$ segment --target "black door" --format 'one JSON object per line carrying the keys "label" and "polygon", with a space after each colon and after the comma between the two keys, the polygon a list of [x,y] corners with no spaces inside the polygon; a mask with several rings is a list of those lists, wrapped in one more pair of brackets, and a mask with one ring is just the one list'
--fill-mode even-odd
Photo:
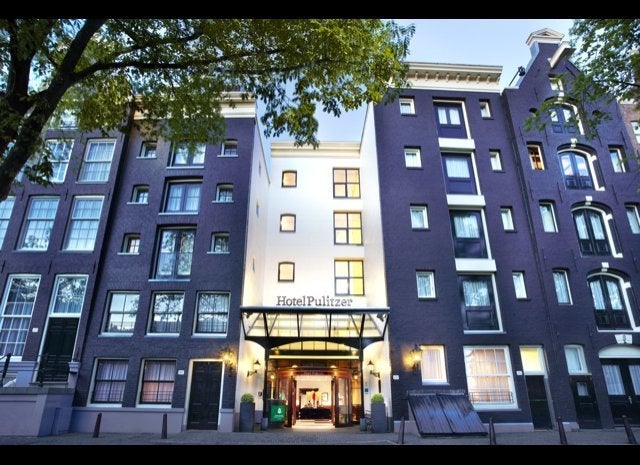
{"label": "black door", "polygon": [[550,429],[552,425],[547,396],[544,378],[542,375],[536,376],[527,375],[525,376],[533,424],[534,428],[543,429]]}
{"label": "black door", "polygon": [[633,425],[640,425],[640,360],[603,360],[602,365],[612,413],[615,424],[622,424],[622,416],[625,415]]}
{"label": "black door", "polygon": [[580,428],[589,429],[597,429],[601,428],[600,418],[593,382],[591,376],[570,376],[570,383],[574,398],[578,424]]}
{"label": "black door", "polygon": [[41,357],[40,367],[38,373],[38,381],[43,382],[64,382],[68,381],[69,366],[74,350],[79,319],[75,318],[50,318]]}
{"label": "black door", "polygon": [[222,368],[222,362],[194,362],[191,387],[187,428],[192,429],[217,430],[218,426],[218,422]]}

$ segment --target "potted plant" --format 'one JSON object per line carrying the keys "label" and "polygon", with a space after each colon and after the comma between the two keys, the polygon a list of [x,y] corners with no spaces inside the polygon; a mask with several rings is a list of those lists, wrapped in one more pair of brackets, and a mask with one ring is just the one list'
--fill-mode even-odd
{"label": "potted plant", "polygon": [[387,427],[386,406],[384,402],[384,397],[379,392],[371,397],[371,422],[372,432],[377,433],[383,433],[387,432]]}
{"label": "potted plant", "polygon": [[250,393],[245,393],[241,396],[240,403],[239,430],[241,432],[253,432],[254,428],[255,416],[255,407],[254,396]]}

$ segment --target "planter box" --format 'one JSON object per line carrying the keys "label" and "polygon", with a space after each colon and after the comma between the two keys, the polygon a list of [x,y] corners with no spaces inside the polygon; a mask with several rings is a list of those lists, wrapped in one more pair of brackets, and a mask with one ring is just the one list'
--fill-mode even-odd
{"label": "planter box", "polygon": [[383,404],[371,404],[371,410],[372,432],[375,433],[387,433],[387,427],[386,406],[383,402]]}
{"label": "planter box", "polygon": [[255,402],[240,402],[239,423],[239,432],[254,432],[255,416]]}

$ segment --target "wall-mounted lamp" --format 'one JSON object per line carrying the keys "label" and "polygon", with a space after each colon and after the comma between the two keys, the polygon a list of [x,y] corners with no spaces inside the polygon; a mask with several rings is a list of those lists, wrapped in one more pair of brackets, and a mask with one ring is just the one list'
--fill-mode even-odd
{"label": "wall-mounted lamp", "polygon": [[224,365],[228,368],[228,375],[231,376],[233,372],[234,364],[234,353],[227,345],[220,350],[220,357],[223,361]]}
{"label": "wall-mounted lamp", "polygon": [[370,360],[367,365],[368,370],[371,375],[377,377],[379,380],[381,376],[381,375],[379,371],[375,371],[375,366],[371,360]]}
{"label": "wall-mounted lamp", "polygon": [[526,70],[523,66],[519,66],[514,76],[507,87],[511,86],[511,85],[517,76],[521,77],[525,75],[526,74]]}
{"label": "wall-mounted lamp", "polygon": [[254,363],[253,364],[253,370],[249,370],[247,373],[247,377],[249,377],[255,374],[257,374],[260,367],[261,366],[259,360],[256,359]]}
{"label": "wall-mounted lamp", "polygon": [[422,352],[420,348],[416,343],[413,350],[411,350],[411,358],[413,362],[413,372],[417,374],[420,370],[420,365],[422,356]]}

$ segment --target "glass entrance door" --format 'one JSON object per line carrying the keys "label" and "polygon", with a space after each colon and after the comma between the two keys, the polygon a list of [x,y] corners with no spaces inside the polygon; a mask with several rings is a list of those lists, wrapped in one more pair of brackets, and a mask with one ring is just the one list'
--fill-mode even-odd
{"label": "glass entrance door", "polygon": [[332,381],[334,396],[333,394],[334,426],[347,426],[351,424],[352,409],[351,406],[351,378],[348,373],[338,373],[333,379]]}

